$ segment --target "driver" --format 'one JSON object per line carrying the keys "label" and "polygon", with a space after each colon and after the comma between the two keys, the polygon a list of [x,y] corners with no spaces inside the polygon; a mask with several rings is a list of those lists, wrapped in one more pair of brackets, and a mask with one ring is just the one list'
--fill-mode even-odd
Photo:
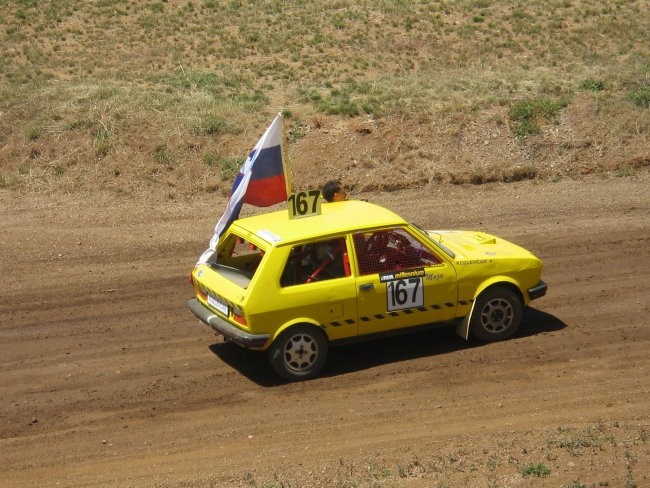
{"label": "driver", "polygon": [[347,193],[341,181],[337,179],[333,179],[326,182],[323,187],[321,191],[323,198],[328,202],[333,202],[344,201],[348,199]]}

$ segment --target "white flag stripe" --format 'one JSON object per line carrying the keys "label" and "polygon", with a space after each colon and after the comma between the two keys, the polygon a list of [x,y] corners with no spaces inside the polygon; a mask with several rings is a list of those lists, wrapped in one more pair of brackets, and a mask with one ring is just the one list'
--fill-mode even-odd
{"label": "white flag stripe", "polygon": [[253,172],[253,167],[261,150],[281,145],[282,137],[281,113],[274,120],[257,143],[242,166],[237,177],[233,191],[227,203],[225,211],[215,226],[214,234],[211,239],[208,248],[200,257],[196,264],[206,264],[216,251],[220,236],[224,232],[231,222],[238,218]]}

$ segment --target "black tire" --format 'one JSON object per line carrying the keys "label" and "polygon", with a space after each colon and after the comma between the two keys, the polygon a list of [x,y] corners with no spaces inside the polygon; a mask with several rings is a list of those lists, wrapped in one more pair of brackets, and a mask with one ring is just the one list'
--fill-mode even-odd
{"label": "black tire", "polygon": [[286,380],[293,381],[298,381],[312,378],[319,374],[325,364],[328,348],[328,343],[325,333],[315,326],[307,325],[297,325],[290,328],[281,333],[271,345],[268,351],[269,362],[277,374]]}
{"label": "black tire", "polygon": [[523,307],[521,298],[516,292],[506,286],[494,286],[484,291],[477,299],[470,322],[470,330],[474,338],[484,342],[493,342],[509,338],[515,333],[521,324],[523,313]]}

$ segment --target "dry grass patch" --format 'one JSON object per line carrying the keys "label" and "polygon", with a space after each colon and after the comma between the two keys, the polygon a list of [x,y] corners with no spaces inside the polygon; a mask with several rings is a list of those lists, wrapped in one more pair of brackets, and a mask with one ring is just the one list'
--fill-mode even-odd
{"label": "dry grass patch", "polygon": [[[91,2],[12,0],[0,4],[0,184],[5,188],[62,190],[97,189],[108,180],[117,184],[128,175],[130,187],[165,191],[168,179],[157,176],[170,172],[179,195],[223,187],[233,158],[243,158],[274,114],[281,109],[291,110],[290,132],[301,137],[314,137],[311,121],[322,115],[333,116],[353,134],[358,125],[353,120],[399,120],[407,131],[431,128],[421,139],[438,137],[436,127],[461,132],[466,120],[480,120],[482,112],[510,112],[513,133],[491,146],[496,159],[466,148],[459,157],[444,152],[438,160],[468,161],[469,167],[452,170],[459,182],[467,172],[471,181],[516,180],[533,174],[516,168],[544,166],[549,158],[564,169],[557,174],[572,173],[569,161],[594,155],[565,149],[573,143],[569,130],[577,122],[590,146],[606,148],[614,141],[625,142],[600,151],[601,157],[628,160],[646,157],[650,28],[642,1],[563,1],[541,2],[477,0],[457,2],[319,1],[301,3],[205,0],[181,2],[97,0]],[[399,146],[378,151],[395,153],[392,164],[407,160],[416,177],[407,181],[436,181],[451,168],[433,168],[424,157],[416,158],[412,147]],[[576,94],[591,94],[601,110],[586,120],[566,120]],[[292,154],[296,171],[306,173],[314,161],[339,157],[323,144],[319,154]],[[527,161],[518,157],[543,140],[554,148]],[[485,166],[506,165],[503,176],[477,173],[472,167],[479,163]],[[343,153],[375,152],[374,148],[350,144]],[[533,108],[530,115],[514,115],[524,103]],[[315,168],[310,185],[318,185],[321,169]],[[204,170],[224,166],[215,159],[226,161],[223,174]],[[539,104],[556,105],[551,116]],[[368,178],[351,170],[349,180]],[[425,143],[420,153],[430,153]]]}

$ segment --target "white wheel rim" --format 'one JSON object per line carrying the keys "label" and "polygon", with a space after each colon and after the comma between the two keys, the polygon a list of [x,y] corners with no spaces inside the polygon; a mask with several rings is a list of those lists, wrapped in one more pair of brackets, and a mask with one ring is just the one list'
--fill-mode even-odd
{"label": "white wheel rim", "polygon": [[305,334],[296,334],[287,340],[283,352],[284,361],[288,368],[297,372],[304,372],[314,365],[318,357],[319,351],[318,345],[316,341],[311,335]]}

